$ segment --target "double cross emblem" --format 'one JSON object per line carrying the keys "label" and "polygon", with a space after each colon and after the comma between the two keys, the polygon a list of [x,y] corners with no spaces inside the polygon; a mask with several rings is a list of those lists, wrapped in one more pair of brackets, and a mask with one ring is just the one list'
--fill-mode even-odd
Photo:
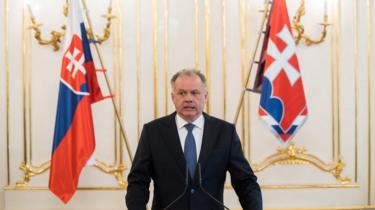
{"label": "double cross emblem", "polygon": [[292,87],[300,76],[300,72],[296,68],[291,65],[289,61],[292,57],[296,55],[296,50],[293,37],[292,37],[291,33],[288,29],[287,25],[284,25],[281,31],[276,35],[287,45],[283,51],[279,51],[279,50],[275,43],[270,39],[268,48],[266,53],[270,56],[273,57],[274,61],[272,63],[267,69],[264,74],[272,82],[279,74],[282,70],[284,70]]}

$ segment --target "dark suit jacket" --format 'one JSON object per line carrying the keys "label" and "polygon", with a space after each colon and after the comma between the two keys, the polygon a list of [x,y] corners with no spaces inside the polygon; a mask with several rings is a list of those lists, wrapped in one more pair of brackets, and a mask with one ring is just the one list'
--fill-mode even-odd
{"label": "dark suit jacket", "polygon": [[172,205],[169,209],[176,209],[181,210],[190,209],[195,210],[224,209],[200,189],[200,179],[202,188],[222,203],[224,186],[227,171],[229,171],[231,176],[231,182],[238,196],[243,209],[248,210],[262,210],[262,198],[260,188],[257,182],[257,179],[245,158],[244,158],[240,142],[234,125],[219,119],[209,116],[204,113],[205,120],[201,150],[198,162],[201,167],[201,176],[199,176],[198,166],[193,180],[189,175],[188,183],[186,183],[186,173],[187,169],[185,160],[178,134],[175,118],[176,112],[171,115],[157,119],[149,123],[144,125],[140,140],[128,179],[128,184],[126,198],[126,203],[129,210],[141,210],[146,209],[146,204],[149,199],[149,185],[152,178],[154,185],[154,193],[152,209],[163,209],[183,193],[186,185],[188,186],[186,192],[182,198]]}

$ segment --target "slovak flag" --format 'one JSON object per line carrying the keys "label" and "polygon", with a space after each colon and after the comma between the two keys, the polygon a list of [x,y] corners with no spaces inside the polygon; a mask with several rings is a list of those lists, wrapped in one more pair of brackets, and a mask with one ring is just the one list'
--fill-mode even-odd
{"label": "slovak flag", "polygon": [[69,13],[65,38],[65,42],[61,70],[58,101],[55,125],[49,181],[49,189],[65,203],[69,201],[77,189],[80,173],[93,153],[95,148],[95,140],[93,122],[92,117],[91,104],[105,98],[103,96],[97,80],[96,72],[83,19],[81,8],[78,0],[70,0]]}
{"label": "slovak flag", "polygon": [[283,143],[289,142],[296,132],[299,127],[303,124],[306,119],[308,113],[300,70],[296,53],[296,48],[292,33],[285,0],[273,0],[273,5],[270,14],[269,35],[266,41],[268,41],[265,56],[265,62],[261,88],[261,93],[260,106],[258,112],[260,116]]}

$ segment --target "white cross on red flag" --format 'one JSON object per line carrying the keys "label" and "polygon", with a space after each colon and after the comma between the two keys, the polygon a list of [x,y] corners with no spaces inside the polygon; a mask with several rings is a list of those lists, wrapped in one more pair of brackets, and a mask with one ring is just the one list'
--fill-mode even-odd
{"label": "white cross on red flag", "polygon": [[80,174],[87,162],[94,152],[95,146],[95,136],[91,104],[108,97],[103,95],[99,85],[87,35],[82,13],[82,9],[78,0],[69,0],[69,12],[65,37],[64,51],[61,68],[59,92],[53,141],[49,182],[49,189],[65,203],[69,202],[76,191],[79,181]]}
{"label": "white cross on red flag", "polygon": [[299,127],[304,123],[308,113],[306,103],[301,74],[296,53],[296,48],[292,33],[285,0],[274,0],[270,14],[269,31],[264,44],[267,48],[265,55],[265,61],[262,80],[260,105],[258,113],[276,135],[281,142],[285,143],[289,142],[296,132]]}

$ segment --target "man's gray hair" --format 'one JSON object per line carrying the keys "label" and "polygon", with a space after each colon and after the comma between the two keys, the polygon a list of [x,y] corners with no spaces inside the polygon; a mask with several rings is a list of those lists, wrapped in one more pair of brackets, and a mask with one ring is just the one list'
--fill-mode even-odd
{"label": "man's gray hair", "polygon": [[206,78],[199,70],[195,69],[183,69],[174,74],[170,82],[173,89],[175,82],[179,77],[184,75],[191,76],[195,75],[199,77],[202,82],[202,85],[203,83],[204,87],[207,87],[207,82]]}

